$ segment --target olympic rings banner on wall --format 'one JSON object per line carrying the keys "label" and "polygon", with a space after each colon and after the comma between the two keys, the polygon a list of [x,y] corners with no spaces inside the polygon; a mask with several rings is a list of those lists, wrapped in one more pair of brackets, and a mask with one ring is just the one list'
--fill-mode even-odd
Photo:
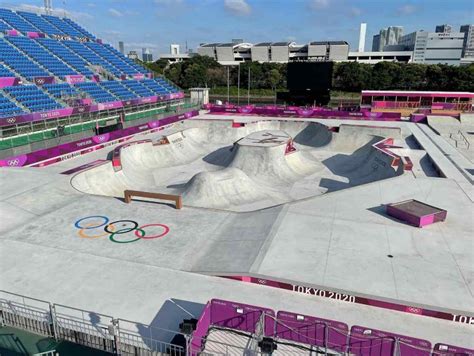
{"label": "olympic rings banner on wall", "polygon": [[[170,230],[168,226],[160,223],[153,223],[140,226],[136,221],[127,219],[111,221],[108,217],[101,215],[93,215],[78,219],[74,224],[75,228],[79,229],[78,234],[79,238],[94,239],[104,237],[108,237],[111,242],[124,244],[136,242],[140,240],[146,240],[159,239],[168,234]],[[146,232],[147,228],[149,230],[159,228],[160,233],[150,234]]]}

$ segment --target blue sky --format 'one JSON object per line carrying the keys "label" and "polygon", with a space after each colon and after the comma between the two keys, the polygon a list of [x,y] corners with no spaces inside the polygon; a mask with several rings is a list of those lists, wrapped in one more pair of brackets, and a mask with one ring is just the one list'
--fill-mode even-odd
{"label": "blue sky", "polygon": [[[187,40],[189,48],[195,49],[201,42],[214,42],[229,41],[233,38],[242,38],[247,42],[280,41],[290,40],[299,43],[306,43],[313,40],[345,40],[349,42],[353,51],[357,49],[359,26],[362,21],[367,23],[366,49],[370,50],[372,37],[381,28],[393,25],[404,26],[406,33],[421,29],[433,31],[436,24],[449,23],[457,30],[460,24],[474,23],[474,1],[470,0],[327,0],[63,0],[53,0],[53,5],[57,14],[67,14],[100,38],[116,46],[119,40],[125,41],[126,50],[139,50],[143,47],[149,47],[155,55],[168,52],[170,43],[179,43],[183,49]],[[37,11],[43,4],[43,0],[0,0],[0,6],[28,10]]]}

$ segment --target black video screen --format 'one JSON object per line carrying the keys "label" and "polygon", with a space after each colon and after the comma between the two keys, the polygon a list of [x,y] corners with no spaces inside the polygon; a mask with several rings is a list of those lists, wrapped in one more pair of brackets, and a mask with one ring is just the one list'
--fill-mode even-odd
{"label": "black video screen", "polygon": [[333,62],[289,62],[287,70],[287,90],[305,90],[309,89],[314,90],[327,90],[332,88],[332,84]]}

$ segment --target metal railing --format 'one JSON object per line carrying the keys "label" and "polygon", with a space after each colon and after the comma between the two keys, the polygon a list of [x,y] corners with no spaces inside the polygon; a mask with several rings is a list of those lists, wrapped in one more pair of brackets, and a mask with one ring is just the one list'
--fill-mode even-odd
{"label": "metal railing", "polygon": [[[48,302],[0,290],[0,326],[6,326],[53,338],[58,341],[66,341],[118,355],[160,356],[164,355],[185,356],[189,337],[176,331],[158,328],[143,324],[122,319],[116,319],[111,316],[58,304],[52,304]],[[178,335],[184,342],[183,346],[168,342]],[[40,355],[56,355],[53,350],[47,352]]]}

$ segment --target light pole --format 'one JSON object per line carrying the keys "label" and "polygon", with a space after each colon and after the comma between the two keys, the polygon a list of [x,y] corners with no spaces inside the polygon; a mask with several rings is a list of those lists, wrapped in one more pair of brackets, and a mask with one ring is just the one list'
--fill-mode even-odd
{"label": "light pole", "polygon": [[238,65],[238,89],[237,94],[238,92],[237,104],[239,107],[240,103],[240,62]]}
{"label": "light pole", "polygon": [[248,68],[248,87],[247,92],[248,106],[250,102],[250,65]]}
{"label": "light pole", "polygon": [[229,105],[230,99],[230,77],[229,68],[231,67],[227,66],[227,102]]}

